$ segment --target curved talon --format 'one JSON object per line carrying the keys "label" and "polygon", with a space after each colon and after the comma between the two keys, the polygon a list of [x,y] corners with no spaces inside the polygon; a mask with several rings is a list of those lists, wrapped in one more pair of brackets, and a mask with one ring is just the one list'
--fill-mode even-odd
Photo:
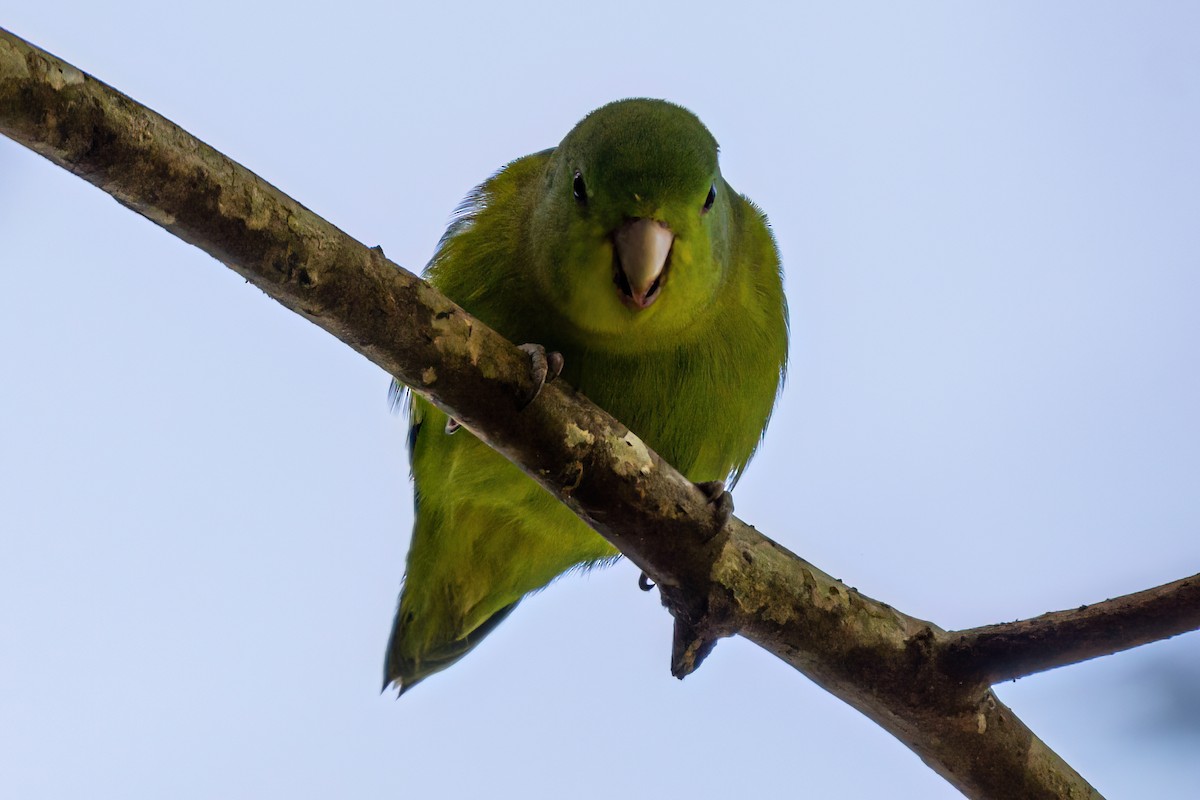
{"label": "curved talon", "polygon": [[708,499],[710,505],[714,506],[714,511],[718,520],[718,528],[723,527],[733,514],[734,506],[732,495],[726,490],[724,481],[719,480],[699,483],[695,485]]}
{"label": "curved talon", "polygon": [[718,637],[698,626],[683,622],[677,617],[675,621],[672,647],[671,668],[672,675],[681,680],[696,670],[716,646]]}
{"label": "curved talon", "polygon": [[639,577],[638,581],[638,585],[641,590],[645,592],[648,592],[655,588],[655,584],[651,582],[645,572],[642,572]]}
{"label": "curved talon", "polygon": [[545,349],[541,344],[527,343],[518,347],[529,355],[531,359],[531,373],[533,385],[532,390],[523,393],[519,400],[519,408],[523,409],[533,402],[539,394],[548,374],[548,363]]}
{"label": "curved talon", "polygon": [[551,381],[559,377],[563,369],[565,362],[563,355],[559,352],[555,351],[549,351],[546,355],[548,366],[548,374],[546,380]]}
{"label": "curved talon", "polygon": [[461,423],[455,419],[448,417],[444,430],[446,435],[451,435],[460,429]]}
{"label": "curved talon", "polygon": [[565,362],[561,353],[552,351],[548,353],[542,345],[534,343],[528,343],[518,346],[521,350],[529,354],[532,362],[531,370],[534,386],[531,392],[525,394],[519,398],[521,410],[533,402],[539,394],[544,384],[557,378],[561,372]]}

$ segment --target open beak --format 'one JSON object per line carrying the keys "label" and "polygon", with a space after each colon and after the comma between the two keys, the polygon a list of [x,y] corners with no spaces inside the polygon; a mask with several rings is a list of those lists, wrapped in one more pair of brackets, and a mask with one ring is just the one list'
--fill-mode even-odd
{"label": "open beak", "polygon": [[622,301],[633,310],[640,310],[649,307],[658,297],[665,278],[674,235],[663,223],[647,218],[636,218],[625,221],[614,233],[615,257],[615,281]]}

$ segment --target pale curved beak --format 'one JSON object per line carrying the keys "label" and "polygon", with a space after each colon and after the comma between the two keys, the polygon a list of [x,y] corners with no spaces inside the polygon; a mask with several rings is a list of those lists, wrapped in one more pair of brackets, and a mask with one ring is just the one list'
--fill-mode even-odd
{"label": "pale curved beak", "polygon": [[658,298],[664,279],[674,235],[663,223],[647,218],[635,218],[625,222],[614,233],[615,256],[616,260],[614,281],[618,287],[623,303],[636,310],[647,308]]}

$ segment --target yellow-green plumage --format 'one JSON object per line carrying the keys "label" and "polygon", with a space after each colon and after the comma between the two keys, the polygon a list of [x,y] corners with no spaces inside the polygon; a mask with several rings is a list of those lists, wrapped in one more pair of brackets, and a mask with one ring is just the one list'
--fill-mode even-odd
{"label": "yellow-green plumage", "polygon": [[[557,147],[513,161],[468,197],[460,217],[445,234],[426,275],[449,298],[516,343],[535,342],[564,355],[563,378],[619,419],[693,482],[737,478],[758,445],[782,381],[787,351],[787,320],[776,246],[761,212],[727,185],[718,170],[716,142],[694,114],[664,101],[627,99],[591,112]],[[417,515],[406,576],[386,658],[384,686],[398,682],[401,691],[459,659],[498,623],[521,598],[573,567],[601,562],[618,554],[610,545],[513,465],[466,432],[446,433],[446,416],[419,398],[411,402],[411,454]]]}

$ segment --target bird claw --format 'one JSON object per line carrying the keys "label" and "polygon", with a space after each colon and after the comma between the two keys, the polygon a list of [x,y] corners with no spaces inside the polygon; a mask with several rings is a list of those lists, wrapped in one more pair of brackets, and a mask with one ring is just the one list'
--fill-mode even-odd
{"label": "bird claw", "polygon": [[645,592],[649,592],[655,588],[655,584],[651,582],[646,573],[642,572],[639,577],[638,581],[638,585],[641,590]]}
{"label": "bird claw", "polygon": [[724,481],[719,480],[703,482],[695,484],[700,491],[708,498],[709,504],[713,506],[718,522],[718,529],[724,526],[732,515],[734,508],[732,494],[726,491]]}
{"label": "bird claw", "polygon": [[534,343],[528,343],[518,346],[521,350],[529,354],[532,363],[531,372],[533,380],[533,387],[531,391],[523,393],[520,398],[520,409],[525,408],[536,399],[545,383],[552,381],[560,375],[565,362],[561,353],[553,351],[547,352],[542,345]]}
{"label": "bird claw", "polygon": [[671,674],[681,680],[695,671],[715,647],[721,635],[702,627],[689,624],[683,621],[677,616],[675,620],[673,637],[671,663]]}
{"label": "bird claw", "polygon": [[445,426],[444,431],[446,435],[450,435],[458,431],[461,427],[461,423],[455,419],[448,417]]}
{"label": "bird claw", "polygon": [[565,359],[561,352],[555,351],[551,351],[547,353],[548,371],[547,381],[552,381],[560,376],[565,365]]}

